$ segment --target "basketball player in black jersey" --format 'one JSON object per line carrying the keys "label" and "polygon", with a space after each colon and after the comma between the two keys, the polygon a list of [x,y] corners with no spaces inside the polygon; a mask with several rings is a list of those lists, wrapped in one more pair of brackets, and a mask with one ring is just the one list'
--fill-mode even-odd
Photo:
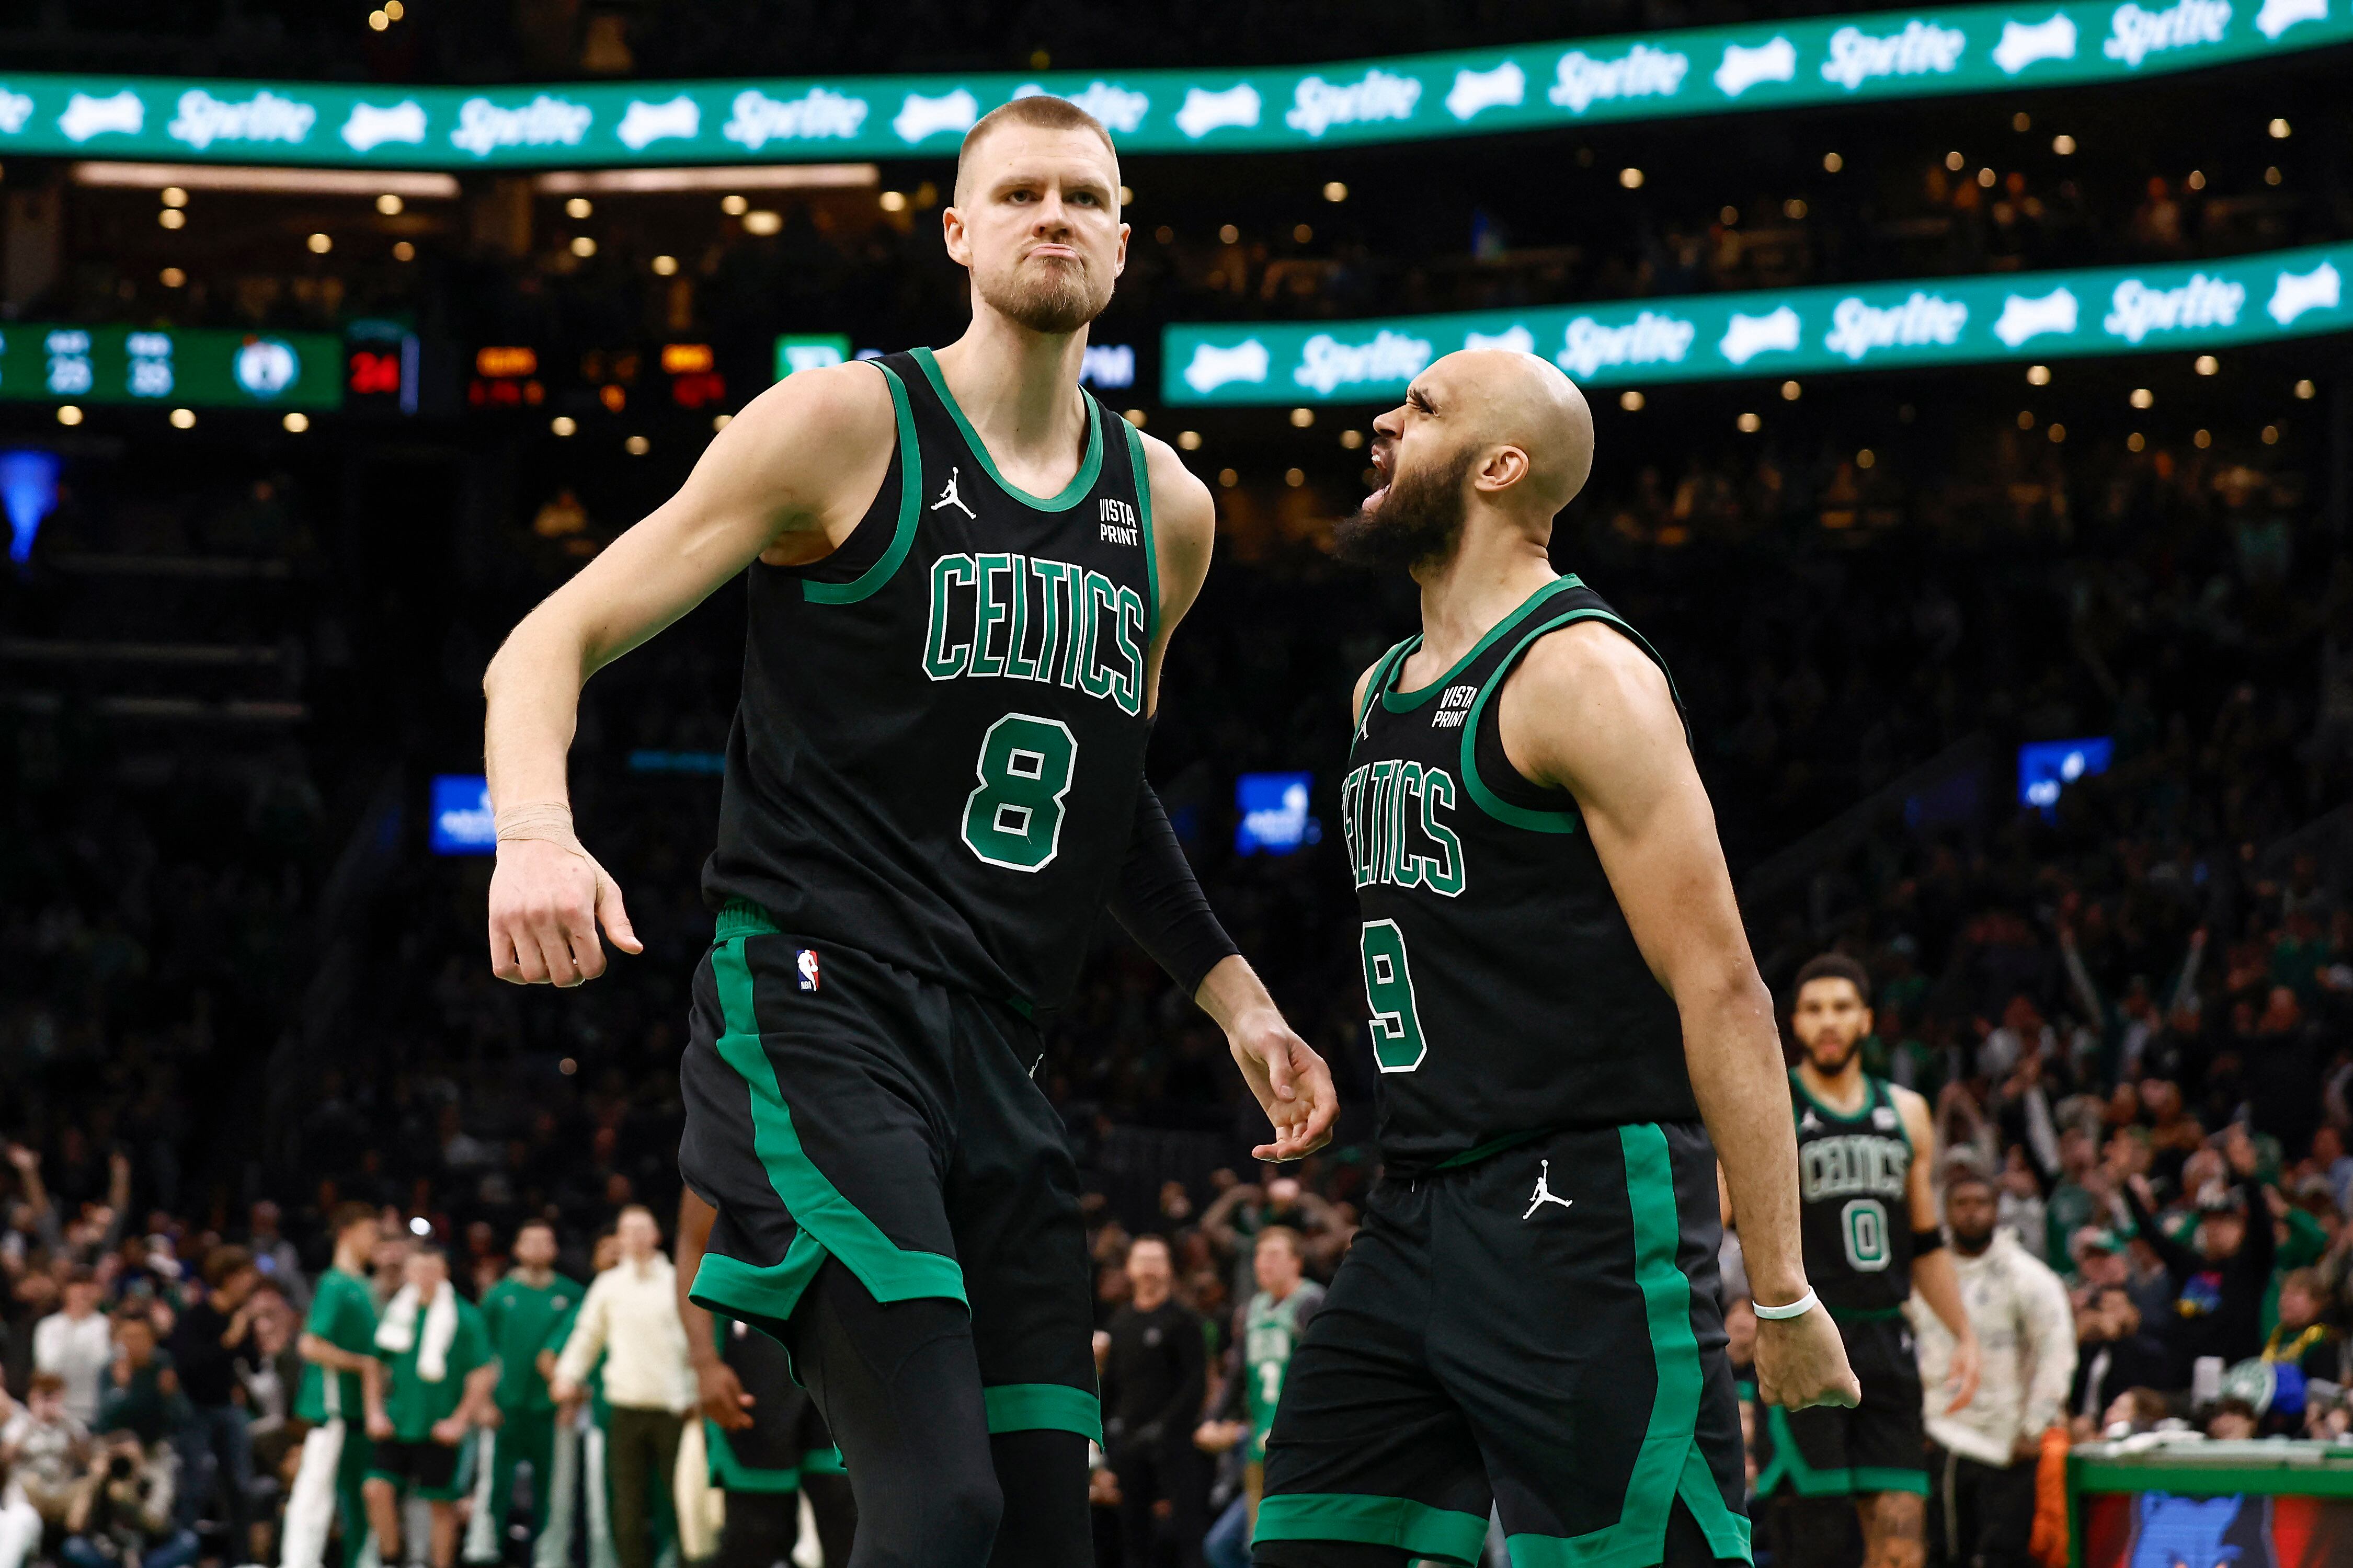
{"label": "basketball player in black jersey", "polygon": [[1422,628],[1365,674],[1340,805],[1364,918],[1359,942],[1377,1074],[1382,1173],[1353,1245],[1288,1371],[1270,1437],[1253,1551],[1260,1568],[1381,1568],[1477,1562],[1493,1502],[1519,1568],[1750,1562],[1740,1421],[1717,1294],[1716,1157],[1755,1226],[1747,1256],[1759,1300],[1792,1310],[1760,1326],[1755,1358],[1764,1397],[1795,1406],[1857,1397],[1833,1324],[1810,1301],[1798,1237],[1796,1164],[1770,999],[1755,971],[1675,693],[1655,652],[1578,578],[1556,574],[1547,554],[1554,520],[1590,471],[1591,416],[1568,378],[1534,355],[1482,350],[1445,356],[1413,380],[1405,405],[1375,421],[1374,465],[1386,480],[1335,540],[1346,557],[1411,573],[1421,587]]}
{"label": "basketball player in black jersey", "polygon": [[[1809,962],[1797,974],[1790,1021],[1802,1052],[1788,1079],[1799,1153],[1800,1226],[1806,1270],[1837,1324],[1862,1392],[1856,1408],[1767,1412],[1760,1451],[1759,1494],[1785,1495],[1786,1550],[1798,1562],[1827,1562],[1849,1536],[1841,1512],[1850,1498],[1864,1535],[1864,1568],[1918,1568],[1925,1556],[1924,1518],[1928,1485],[1923,1423],[1924,1394],[1904,1306],[1915,1289],[1955,1337],[1948,1411],[1966,1406],[1977,1389],[1979,1352],[1943,1240],[1934,1184],[1935,1131],[1929,1107],[1921,1095],[1863,1072],[1859,1052],[1872,1026],[1866,971],[1843,954],[1826,954]],[[1736,1197],[1733,1213],[1746,1246],[1747,1215]]]}
{"label": "basketball player in black jersey", "polygon": [[748,632],[742,698],[728,747],[718,842],[702,880],[718,928],[693,982],[681,1173],[716,1210],[691,1299],[781,1340],[845,1456],[860,1518],[851,1566],[1082,1568],[1091,1561],[1085,1463],[1101,1429],[1076,1172],[1055,1112],[1029,1077],[1043,1051],[1032,1016],[1066,999],[1100,910],[1111,910],[1218,1021],[1275,1129],[1261,1158],[1297,1158],[1329,1137],[1332,1081],[1219,928],[1141,772],[1164,647],[1206,573],[1215,516],[1208,493],[1166,448],[1107,412],[1078,385],[1088,323],[1107,303],[1125,252],[1117,161],[1102,124],[1061,99],[1017,100],[982,119],[964,141],[944,241],[972,278],[972,327],[955,345],[797,374],[757,397],[713,442],[679,494],[622,536],[521,623],[488,671],[487,764],[501,843],[489,900],[492,966],[508,980],[576,984],[605,967],[596,925],[617,948],[638,951],[618,890],[573,834],[565,769],[582,681],[747,570]]}

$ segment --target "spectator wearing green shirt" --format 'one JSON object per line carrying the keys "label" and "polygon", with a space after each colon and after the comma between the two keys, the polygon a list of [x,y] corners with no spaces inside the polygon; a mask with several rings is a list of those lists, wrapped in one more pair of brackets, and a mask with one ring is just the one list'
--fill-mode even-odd
{"label": "spectator wearing green shirt", "polygon": [[501,1557],[501,1535],[513,1499],[517,1468],[528,1465],[531,1476],[532,1538],[535,1541],[546,1531],[555,1451],[556,1409],[538,1359],[556,1326],[575,1312],[586,1288],[553,1268],[558,1247],[554,1230],[544,1220],[525,1222],[513,1239],[515,1268],[481,1298],[480,1312],[500,1369],[496,1394],[499,1426],[488,1436],[477,1471],[480,1479],[464,1553],[469,1563],[491,1563]]}
{"label": "spectator wearing green shirt", "polygon": [[370,1460],[370,1444],[363,1424],[365,1408],[364,1380],[375,1375],[375,1308],[364,1274],[377,1240],[377,1217],[368,1204],[351,1202],[333,1211],[334,1250],[332,1265],[318,1280],[298,1347],[304,1367],[293,1414],[311,1424],[281,1531],[282,1568],[321,1568],[330,1530],[340,1517],[344,1568],[356,1568],[369,1536],[362,1485]]}
{"label": "spectator wearing green shirt", "polygon": [[364,1486],[368,1511],[385,1561],[399,1560],[399,1498],[411,1489],[429,1504],[431,1568],[453,1568],[457,1542],[460,1448],[477,1426],[494,1426],[499,1417],[492,1394],[500,1374],[481,1314],[449,1284],[447,1258],[437,1247],[420,1247],[406,1262],[404,1287],[385,1307],[373,1341],[384,1371],[366,1382],[367,1429],[375,1451]]}

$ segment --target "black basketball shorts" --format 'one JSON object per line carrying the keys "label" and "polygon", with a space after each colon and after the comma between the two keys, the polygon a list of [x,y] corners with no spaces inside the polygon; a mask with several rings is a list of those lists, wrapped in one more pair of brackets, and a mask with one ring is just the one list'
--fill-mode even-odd
{"label": "black basketball shorts", "polygon": [[429,1438],[412,1441],[390,1439],[375,1442],[366,1478],[386,1481],[399,1493],[412,1493],[432,1501],[454,1501],[465,1496],[470,1489],[461,1472],[460,1462],[471,1450],[473,1440],[470,1435],[465,1445],[445,1445]]}
{"label": "black basketball shorts", "polygon": [[1719,1216],[1713,1149],[1697,1123],[1554,1131],[1468,1166],[1377,1185],[1354,1243],[1288,1368],[1267,1448],[1256,1541],[1368,1542],[1448,1565],[1477,1563],[1494,1504],[1518,1568],[1659,1564],[1672,1510],[1680,1500],[1716,1559],[1750,1562],[1741,1425],[1718,1298]]}
{"label": "black basketball shorts", "polygon": [[1758,1429],[1759,1496],[1783,1489],[1799,1497],[1844,1496],[1890,1492],[1928,1493],[1921,1381],[1909,1325],[1898,1312],[1840,1321],[1850,1363],[1861,1384],[1861,1403],[1854,1408],[1819,1406],[1795,1411],[1767,1407]]}
{"label": "black basketball shorts", "polygon": [[839,1258],[880,1302],[945,1297],[968,1306],[990,1431],[1055,1429],[1102,1437],[1092,1340],[1092,1291],[1073,1163],[1058,1117],[1029,1075],[1043,1051],[1035,1025],[1010,1007],[933,984],[854,948],[784,933],[765,911],[737,903],[720,915],[714,943],[694,973],[689,1041],[682,1060],[681,1179],[718,1210],[690,1296],[699,1304],[785,1342],[785,1324],[826,1257]]}

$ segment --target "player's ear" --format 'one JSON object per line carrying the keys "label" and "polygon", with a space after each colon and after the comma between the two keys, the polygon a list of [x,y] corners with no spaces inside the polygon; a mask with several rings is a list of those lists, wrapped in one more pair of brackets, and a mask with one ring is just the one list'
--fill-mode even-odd
{"label": "player's ear", "polygon": [[971,253],[963,216],[959,207],[953,204],[943,209],[942,216],[944,243],[949,258],[959,265],[969,267],[971,263]]}

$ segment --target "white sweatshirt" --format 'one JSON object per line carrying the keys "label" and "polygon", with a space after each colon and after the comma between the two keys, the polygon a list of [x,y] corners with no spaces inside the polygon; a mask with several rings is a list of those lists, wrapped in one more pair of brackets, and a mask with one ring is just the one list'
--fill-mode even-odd
{"label": "white sweatshirt", "polygon": [[2077,1356],[2074,1317],[2064,1286],[2054,1272],[2024,1250],[2009,1232],[1998,1229],[1988,1250],[1974,1259],[1951,1250],[1964,1306],[1981,1347],[1982,1371],[1978,1390],[1968,1406],[1947,1415],[1950,1394],[1945,1384],[1954,1342],[1943,1324],[1915,1292],[1905,1309],[1914,1329],[1924,1389],[1926,1426],[1931,1438],[1949,1450],[1984,1464],[2005,1467],[2014,1463],[2014,1447],[2020,1436],[2038,1435],[2062,1417]]}
{"label": "white sweatshirt", "polygon": [[616,1407],[686,1412],[696,1403],[696,1383],[689,1363],[687,1339],[676,1305],[673,1266],[667,1257],[657,1254],[640,1267],[625,1260],[597,1275],[585,1294],[576,1322],[558,1359],[557,1375],[576,1384],[585,1380],[601,1350],[606,1356],[603,1376],[606,1397]]}

